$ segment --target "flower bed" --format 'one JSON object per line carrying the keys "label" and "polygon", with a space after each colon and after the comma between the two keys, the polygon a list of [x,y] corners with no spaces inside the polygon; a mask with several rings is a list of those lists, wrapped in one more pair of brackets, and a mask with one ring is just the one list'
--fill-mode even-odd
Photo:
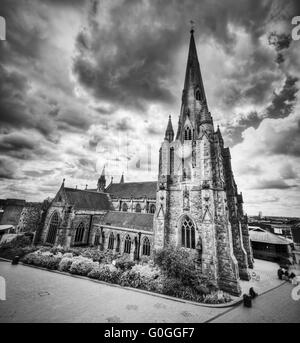
{"label": "flower bed", "polygon": [[58,249],[56,251],[41,248],[43,249],[27,254],[23,259],[23,263],[39,266],[50,269],[55,269],[77,275],[80,275],[114,284],[118,284],[122,286],[137,288],[188,300],[210,304],[217,304],[230,302],[232,300],[229,295],[218,290],[215,284],[211,281],[198,275],[190,258],[186,251],[175,248],[167,248],[167,251],[159,252],[156,260],[156,264],[152,261],[145,261],[139,264],[134,263],[124,256],[118,258],[110,264],[111,256],[101,255],[104,258],[95,258],[96,254],[88,252],[90,257],[77,255],[78,250],[72,252]]}

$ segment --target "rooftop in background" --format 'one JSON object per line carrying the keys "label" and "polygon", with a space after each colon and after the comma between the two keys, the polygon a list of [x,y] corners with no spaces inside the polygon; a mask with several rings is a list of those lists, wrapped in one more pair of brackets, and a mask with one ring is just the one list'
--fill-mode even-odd
{"label": "rooftop in background", "polygon": [[292,241],[283,237],[274,234],[260,228],[256,228],[258,229],[253,229],[249,231],[250,236],[250,240],[254,242],[260,242],[269,244],[282,245],[288,245],[292,243]]}
{"label": "rooftop in background", "polygon": [[153,230],[153,214],[145,213],[120,212],[116,211],[111,211],[106,213],[99,224],[112,226],[132,229],[137,230],[142,230],[152,232]]}
{"label": "rooftop in background", "polygon": [[112,198],[142,198],[146,197],[152,199],[156,199],[156,195],[157,183],[156,181],[154,181],[149,182],[139,182],[117,183],[113,183],[108,186],[106,190],[106,192],[110,194]]}
{"label": "rooftop in background", "polygon": [[104,193],[84,190],[80,190],[71,188],[64,188],[65,193],[69,203],[75,206],[76,209],[102,210],[107,210],[111,209],[111,207],[108,195]]}

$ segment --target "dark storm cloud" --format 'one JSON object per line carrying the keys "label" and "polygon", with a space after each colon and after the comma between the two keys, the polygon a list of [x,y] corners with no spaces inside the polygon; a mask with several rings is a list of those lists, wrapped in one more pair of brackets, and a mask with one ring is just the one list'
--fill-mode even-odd
{"label": "dark storm cloud", "polygon": [[[265,22],[271,8],[271,2],[242,1],[238,3],[234,1],[205,1],[197,2],[189,0],[184,2],[176,0],[171,4],[167,1],[155,0],[147,3],[139,1],[125,0],[112,6],[108,13],[110,20],[107,24],[99,25],[97,8],[93,1],[93,7],[89,12],[89,25],[87,29],[79,33],[77,37],[77,55],[74,62],[73,70],[80,83],[98,99],[112,101],[117,104],[142,109],[147,103],[152,101],[170,103],[175,100],[170,90],[171,79],[174,74],[174,57],[183,44],[188,45],[188,33],[183,29],[191,19],[196,20],[198,37],[207,39],[211,37],[226,51],[230,52],[236,41],[235,33],[230,29],[230,23],[242,27],[251,34],[252,39],[256,41],[263,33]],[[264,57],[255,54],[253,63],[259,63],[259,58]],[[100,1],[99,12],[106,10]]]}
{"label": "dark storm cloud", "polygon": [[82,167],[88,169],[95,171],[96,171],[96,166],[95,161],[92,160],[87,158],[80,158],[78,161],[79,166],[82,170]]}
{"label": "dark storm cloud", "polygon": [[0,179],[14,179],[17,168],[17,164],[13,161],[12,160],[5,157],[0,157]]}
{"label": "dark storm cloud", "polygon": [[[275,119],[288,117],[294,109],[297,100],[296,96],[299,90],[297,84],[299,78],[288,75],[282,88],[279,93],[273,92],[273,95],[271,103],[268,107],[259,114],[255,111],[251,112],[247,115],[242,117],[233,125],[228,125],[225,130],[224,134],[228,141],[227,143],[231,146],[233,146],[243,141],[242,133],[248,128],[251,127],[257,129],[262,121],[266,118],[271,118]],[[298,154],[298,149],[294,145],[291,149],[292,154]],[[287,145],[286,147],[282,147],[282,149],[287,149]]]}
{"label": "dark storm cloud", "polygon": [[53,123],[43,116],[34,105],[37,101],[27,97],[27,93],[31,88],[30,84],[24,75],[14,71],[10,72],[0,64],[0,124],[2,129],[7,129],[9,130],[25,128],[34,128],[47,138],[51,140],[51,135],[54,130]]}
{"label": "dark storm cloud", "polygon": [[272,45],[277,53],[277,56],[275,60],[277,64],[279,64],[283,63],[285,59],[284,58],[283,51],[288,49],[292,40],[292,38],[290,34],[282,33],[280,34],[276,32],[271,32],[268,38],[268,41],[270,45]]}
{"label": "dark storm cloud", "polygon": [[151,124],[147,126],[146,131],[148,135],[157,135],[162,136],[163,132],[163,130],[160,126],[159,128],[155,126],[152,124]]}
{"label": "dark storm cloud", "polygon": [[266,118],[284,118],[290,115],[294,108],[296,101],[296,96],[299,89],[297,85],[298,78],[291,76],[287,76],[285,83],[282,89],[278,94],[274,92],[273,100],[270,106],[266,110]]}
{"label": "dark storm cloud", "polygon": [[287,189],[297,187],[296,185],[290,185],[286,183],[283,179],[275,179],[273,180],[262,180],[255,186],[251,188],[254,189]]}
{"label": "dark storm cloud", "polygon": [[30,116],[27,111],[24,99],[24,95],[29,87],[29,84],[24,76],[16,72],[9,72],[0,65],[0,120],[2,128],[6,126],[14,126],[19,127],[26,126],[30,125]]}
{"label": "dark storm cloud", "polygon": [[17,133],[11,133],[13,134],[8,134],[0,136],[0,152],[2,152],[6,153],[10,151],[31,150],[35,149],[35,145],[31,137],[25,136],[21,134]]}
{"label": "dark storm cloud", "polygon": [[262,117],[259,117],[257,111],[252,111],[254,112],[250,112],[247,116],[243,117],[241,117],[235,125],[227,125],[225,129],[224,135],[227,143],[229,146],[233,146],[243,141],[242,133],[248,128],[251,127],[257,129],[263,119]]}
{"label": "dark storm cloud", "polygon": [[89,128],[92,123],[92,121],[90,117],[84,113],[80,112],[79,110],[74,107],[68,107],[70,108],[65,108],[60,110],[59,114],[56,118],[56,121],[59,128],[62,129],[69,131],[85,131]]}
{"label": "dark storm cloud", "polygon": [[50,175],[54,174],[54,170],[45,170],[39,171],[33,170],[29,170],[27,171],[23,171],[24,175],[35,178],[36,177],[41,177]]}
{"label": "dark storm cloud", "polygon": [[130,118],[125,117],[116,122],[116,123],[115,127],[117,131],[125,132],[129,131],[133,131],[134,129],[130,122]]}

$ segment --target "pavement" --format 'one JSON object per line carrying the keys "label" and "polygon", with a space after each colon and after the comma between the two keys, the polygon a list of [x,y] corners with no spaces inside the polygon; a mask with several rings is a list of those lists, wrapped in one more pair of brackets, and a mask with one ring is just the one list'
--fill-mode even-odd
{"label": "pavement", "polygon": [[294,286],[287,282],[282,284],[276,288],[256,298],[252,302],[252,307],[248,308],[241,305],[230,309],[218,316],[209,320],[209,322],[218,323],[300,323],[300,300],[297,301],[292,299],[291,292]]}
{"label": "pavement", "polygon": [[[269,262],[257,260],[254,271],[260,275],[260,281],[253,280],[259,287],[260,295],[264,289],[266,293],[254,300],[252,308],[245,308],[241,305],[229,308],[214,308],[198,306],[190,303],[163,298],[153,295],[110,285],[97,283],[90,280],[77,278],[67,275],[60,274],[23,265],[14,266],[9,263],[0,261],[0,275],[6,279],[6,301],[0,301],[0,322],[77,322],[132,323],[197,323],[214,321],[219,322],[279,322],[283,321],[294,322],[300,322],[300,301],[291,300],[291,291],[293,286],[289,283],[272,284],[273,272],[269,271],[270,267],[274,269],[278,265],[270,266]],[[275,286],[277,289],[269,290]],[[250,287],[248,282],[247,291]]]}
{"label": "pavement", "polygon": [[0,275],[6,279],[6,286],[7,292],[6,301],[0,301],[0,322],[33,322],[64,322],[76,322],[127,323],[192,323],[203,322],[227,310],[225,309],[203,307],[174,300],[167,299],[118,287],[98,283],[88,280],[21,265],[13,266],[7,262],[0,261]]}
{"label": "pavement", "polygon": [[249,270],[251,278],[250,282],[241,280],[240,282],[243,294],[247,293],[248,295],[250,287],[253,287],[256,293],[261,294],[273,288],[278,286],[285,282],[278,279],[277,272],[278,268],[279,268],[278,264],[268,261],[256,259],[254,261],[254,268]]}

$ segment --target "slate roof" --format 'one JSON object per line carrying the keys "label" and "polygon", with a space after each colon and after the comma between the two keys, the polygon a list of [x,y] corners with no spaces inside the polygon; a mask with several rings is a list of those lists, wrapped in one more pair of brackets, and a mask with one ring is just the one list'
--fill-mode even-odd
{"label": "slate roof", "polygon": [[265,230],[261,231],[251,230],[249,231],[250,239],[251,241],[258,242],[266,243],[270,244],[283,245],[287,245],[291,244],[290,240],[285,239],[285,238],[274,234]]}
{"label": "slate roof", "polygon": [[111,209],[111,203],[108,195],[104,193],[98,192],[94,192],[85,190],[81,190],[69,188],[64,188],[65,193],[69,203],[73,205],[77,209],[101,210],[107,210]]}
{"label": "slate roof", "polygon": [[153,214],[145,213],[110,211],[103,216],[100,222],[100,225],[108,225],[125,228],[138,230],[142,230],[152,232],[153,230]]}
{"label": "slate roof", "polygon": [[156,199],[156,195],[157,183],[156,181],[152,182],[139,182],[117,183],[113,183],[108,186],[106,190],[106,192],[110,194],[112,198],[131,198],[129,197],[138,198],[142,198],[146,196],[147,197],[152,199]]}

